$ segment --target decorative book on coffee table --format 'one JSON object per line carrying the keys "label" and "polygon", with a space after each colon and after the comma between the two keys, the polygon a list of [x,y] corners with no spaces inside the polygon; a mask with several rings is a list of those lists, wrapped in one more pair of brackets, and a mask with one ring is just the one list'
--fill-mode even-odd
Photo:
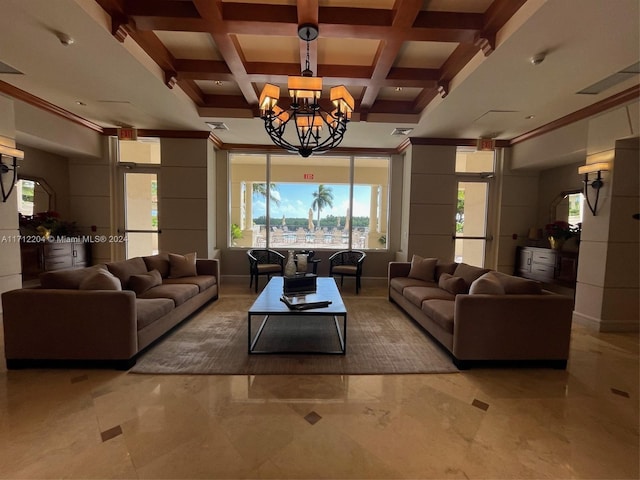
{"label": "decorative book on coffee table", "polygon": [[315,293],[309,293],[307,294],[283,294],[281,297],[281,301],[285,303],[291,310],[302,310],[320,308],[328,307],[332,302]]}

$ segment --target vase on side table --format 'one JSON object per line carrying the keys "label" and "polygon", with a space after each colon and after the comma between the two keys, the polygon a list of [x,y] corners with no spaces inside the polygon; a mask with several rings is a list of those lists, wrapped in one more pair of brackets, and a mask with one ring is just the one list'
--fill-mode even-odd
{"label": "vase on side table", "polygon": [[290,277],[296,275],[296,266],[294,260],[294,251],[289,249],[288,253],[288,257],[284,270],[284,276]]}
{"label": "vase on side table", "polygon": [[559,251],[561,250],[563,245],[565,241],[565,239],[561,238],[555,238],[550,236],[548,238],[551,248],[551,249]]}

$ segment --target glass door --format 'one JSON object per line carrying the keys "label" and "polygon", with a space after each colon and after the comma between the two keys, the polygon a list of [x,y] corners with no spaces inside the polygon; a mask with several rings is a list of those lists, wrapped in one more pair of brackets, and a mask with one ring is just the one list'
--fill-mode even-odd
{"label": "glass door", "polygon": [[484,266],[486,242],[489,238],[487,234],[487,220],[489,183],[483,179],[469,181],[458,181],[457,190],[458,194],[456,212],[455,257],[455,261],[461,262],[480,267]]}
{"label": "glass door", "polygon": [[139,171],[124,171],[124,206],[125,234],[127,239],[126,248],[126,259],[141,256],[146,256],[158,253],[158,234],[160,233],[158,221],[159,217],[158,206],[158,176],[157,172]]}

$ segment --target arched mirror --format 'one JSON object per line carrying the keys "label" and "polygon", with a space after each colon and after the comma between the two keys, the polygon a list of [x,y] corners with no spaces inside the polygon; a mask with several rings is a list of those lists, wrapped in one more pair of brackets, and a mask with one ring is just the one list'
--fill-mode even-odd
{"label": "arched mirror", "polygon": [[42,212],[51,211],[56,209],[56,198],[54,190],[50,186],[43,178],[20,175],[16,187],[18,194],[19,201],[18,208],[19,213],[24,216],[30,216],[36,213]]}
{"label": "arched mirror", "polygon": [[583,215],[584,195],[582,190],[570,190],[562,192],[551,202],[549,212],[549,224],[556,220],[562,220],[567,222],[572,225],[576,225],[582,223],[583,219]]}

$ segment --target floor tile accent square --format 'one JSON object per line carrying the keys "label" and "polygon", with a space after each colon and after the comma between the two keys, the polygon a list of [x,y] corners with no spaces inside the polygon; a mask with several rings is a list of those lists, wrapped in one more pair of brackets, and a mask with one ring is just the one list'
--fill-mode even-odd
{"label": "floor tile accent square", "polygon": [[630,398],[630,396],[628,392],[620,390],[615,388],[611,388],[611,392],[614,394],[627,398]]}
{"label": "floor tile accent square", "polygon": [[101,432],[101,437],[103,442],[105,442],[113,438],[122,434],[123,433],[120,425],[117,426],[112,428],[105,431]]}
{"label": "floor tile accent square", "polygon": [[314,411],[312,411],[303,418],[312,425],[313,425],[319,421],[322,417]]}
{"label": "floor tile accent square", "polygon": [[472,403],[472,406],[476,407],[484,411],[487,411],[490,405],[477,399],[474,399]]}

